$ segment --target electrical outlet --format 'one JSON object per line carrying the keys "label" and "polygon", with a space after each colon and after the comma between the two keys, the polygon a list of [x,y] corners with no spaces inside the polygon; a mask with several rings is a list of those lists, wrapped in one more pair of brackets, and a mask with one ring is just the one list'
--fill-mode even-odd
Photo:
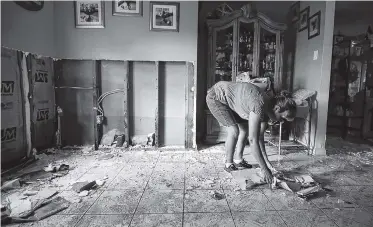
{"label": "electrical outlet", "polygon": [[314,51],[313,60],[317,60],[318,56],[318,50],[316,50]]}

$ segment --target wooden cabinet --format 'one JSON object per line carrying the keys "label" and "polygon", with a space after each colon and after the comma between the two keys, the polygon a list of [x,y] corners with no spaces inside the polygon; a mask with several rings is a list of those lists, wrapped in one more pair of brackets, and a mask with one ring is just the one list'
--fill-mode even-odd
{"label": "wooden cabinet", "polygon": [[[207,90],[218,81],[235,81],[248,82],[250,78],[263,77],[270,77],[274,85],[275,91],[281,90],[282,80],[282,66],[283,44],[283,33],[286,29],[286,24],[277,23],[273,21],[265,15],[259,12],[250,12],[250,7],[245,6],[240,10],[234,11],[229,15],[219,19],[207,20],[208,32],[208,51]],[[205,112],[207,128],[205,141],[208,143],[225,142],[226,133],[224,128],[219,125],[206,106]]]}

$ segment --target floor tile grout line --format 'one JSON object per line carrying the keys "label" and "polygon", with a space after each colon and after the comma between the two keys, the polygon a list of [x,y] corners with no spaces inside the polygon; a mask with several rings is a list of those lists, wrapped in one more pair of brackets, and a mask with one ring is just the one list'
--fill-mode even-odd
{"label": "floor tile grout line", "polygon": [[329,219],[338,227],[340,227],[335,221],[335,220],[330,217],[328,217],[330,216],[326,214],[328,213],[325,213],[323,209],[320,208],[321,212]]}
{"label": "floor tile grout line", "polygon": [[263,194],[274,209],[277,214],[285,224],[285,225],[289,227],[289,226],[288,224],[280,214],[278,209],[276,208],[268,197],[264,192],[263,189],[258,189],[261,190],[262,194]]}
{"label": "floor tile grout line", "polygon": [[229,204],[227,196],[223,187],[220,185],[221,189],[222,190],[225,197],[226,202],[229,209],[230,214],[233,222],[234,226],[237,227],[233,214]]}
{"label": "floor tile grout line", "polygon": [[[95,200],[83,214],[79,219],[77,223],[73,226],[76,227],[86,214],[98,200],[102,194],[106,191],[106,187],[105,189],[101,191],[101,192],[97,197]],[[123,166],[119,172],[118,170],[118,172],[113,179],[113,180],[119,175],[122,170],[123,170],[124,166]],[[87,171],[88,173],[88,170]]]}
{"label": "floor tile grout line", "polygon": [[129,227],[131,227],[131,225],[137,210],[142,199],[143,195],[144,195],[147,188],[150,180],[151,180],[151,177],[154,172],[156,167],[157,167],[160,156],[160,152],[158,150],[158,157],[156,161],[154,167],[153,165],[152,171],[149,176],[146,184],[141,195],[139,200],[138,201],[137,205],[133,213],[129,223],[128,226]]}

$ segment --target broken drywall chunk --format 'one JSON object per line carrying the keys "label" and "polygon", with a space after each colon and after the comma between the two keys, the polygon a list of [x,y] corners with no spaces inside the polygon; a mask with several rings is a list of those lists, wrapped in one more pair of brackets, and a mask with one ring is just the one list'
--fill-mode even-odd
{"label": "broken drywall chunk", "polygon": [[98,160],[108,160],[114,157],[114,155],[112,154],[106,154],[104,155],[103,155],[99,157],[98,156]]}
{"label": "broken drywall chunk", "polygon": [[225,198],[225,195],[220,193],[216,191],[212,191],[214,192],[211,192],[211,197],[216,200],[221,200]]}
{"label": "broken drywall chunk", "polygon": [[137,136],[132,136],[131,139],[131,145],[134,146],[139,145],[146,146],[148,143],[148,136],[146,135],[135,135]]}
{"label": "broken drywall chunk", "polygon": [[119,135],[123,135],[124,133],[117,129],[113,129],[111,130],[105,134],[103,136],[101,141],[101,145],[108,146],[112,146],[113,143],[115,139],[115,136]]}
{"label": "broken drywall chunk", "polygon": [[80,197],[84,197],[89,195],[89,191],[85,190],[83,191],[81,191],[78,196]]}
{"label": "broken drywall chunk", "polygon": [[14,189],[20,188],[21,186],[20,181],[18,178],[16,179],[5,182],[1,187],[1,190],[4,191],[8,191]]}
{"label": "broken drywall chunk", "polygon": [[90,190],[96,186],[96,181],[89,182],[87,181],[85,182],[77,182],[72,185],[72,190],[77,191],[75,192],[79,193],[86,190]]}

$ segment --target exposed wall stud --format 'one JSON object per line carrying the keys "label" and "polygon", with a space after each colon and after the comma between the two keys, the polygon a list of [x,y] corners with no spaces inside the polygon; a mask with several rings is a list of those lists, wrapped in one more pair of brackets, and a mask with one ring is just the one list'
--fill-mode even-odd
{"label": "exposed wall stud", "polygon": [[193,148],[193,141],[194,113],[194,89],[195,91],[194,82],[194,66],[192,62],[186,62],[186,69],[185,90],[185,141],[185,148],[190,149],[188,148]]}
{"label": "exposed wall stud", "polygon": [[124,119],[124,127],[125,141],[126,141],[128,145],[130,145],[129,132],[129,83],[129,61],[124,61],[124,73],[125,71],[124,78]]}
{"label": "exposed wall stud", "polygon": [[155,63],[156,76],[155,81],[155,87],[156,91],[155,100],[156,105],[155,112],[155,147],[159,147],[159,63],[157,60]]}
{"label": "exposed wall stud", "polygon": [[95,150],[98,150],[99,142],[99,137],[97,121],[97,101],[99,93],[99,78],[101,74],[101,61],[95,61],[94,67],[95,67],[94,73],[93,76],[93,85],[92,83],[93,91],[93,118],[94,130]]}

